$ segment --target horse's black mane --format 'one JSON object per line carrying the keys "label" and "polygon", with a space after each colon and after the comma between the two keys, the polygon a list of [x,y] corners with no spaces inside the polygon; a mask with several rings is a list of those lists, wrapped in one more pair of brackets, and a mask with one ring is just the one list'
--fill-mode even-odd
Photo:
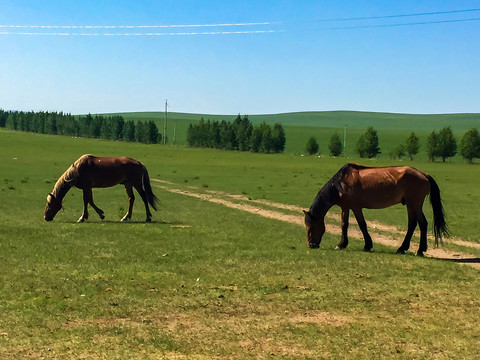
{"label": "horse's black mane", "polygon": [[337,202],[340,197],[340,193],[343,193],[342,182],[345,177],[349,172],[351,168],[360,168],[363,166],[356,164],[350,163],[343,166],[322,188],[318,193],[312,204],[310,208],[310,214],[314,217],[324,216],[329,209]]}

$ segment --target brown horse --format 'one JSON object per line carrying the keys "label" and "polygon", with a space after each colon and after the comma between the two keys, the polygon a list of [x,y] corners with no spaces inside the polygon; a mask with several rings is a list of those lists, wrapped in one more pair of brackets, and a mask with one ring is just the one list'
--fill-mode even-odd
{"label": "brown horse", "polygon": [[411,238],[418,223],[421,231],[420,244],[417,255],[422,256],[427,250],[427,221],[422,210],[424,200],[427,194],[430,194],[430,201],[433,209],[435,241],[436,245],[443,235],[448,236],[448,228],[446,224],[439,187],[432,177],[414,168],[406,166],[382,167],[370,167],[349,163],[342,167],[324,186],[319,192],[309,210],[304,211],[308,245],[312,248],[318,248],[325,230],[324,218],[329,209],[334,205],[338,205],[341,209],[341,218],[342,236],[337,248],[342,249],[346,248],[348,244],[347,232],[349,219],[349,211],[352,210],[364,237],[365,243],[364,251],[370,251],[374,245],[367,230],[367,226],[363,214],[362,208],[377,209],[385,208],[400,203],[407,206],[408,217],[408,230],[404,240],[397,252],[403,254],[409,249]]}
{"label": "brown horse", "polygon": [[145,205],[146,213],[146,221],[150,223],[152,215],[149,208],[149,204],[156,210],[157,197],[153,194],[147,170],[145,166],[138,161],[127,157],[96,157],[92,155],[82,155],[74,164],[69,167],[57,181],[51,193],[47,195],[47,200],[44,217],[46,221],[52,221],[57,212],[62,208],[62,200],[69,190],[74,186],[83,190],[83,194],[84,210],[77,222],[84,222],[88,217],[88,203],[92,206],[103,221],[105,216],[103,211],[95,205],[93,201],[92,188],[99,187],[110,187],[119,184],[124,184],[128,196],[129,204],[128,211],[121,221],[125,221],[131,219],[133,206],[135,198],[133,191],[133,187],[138,191]]}

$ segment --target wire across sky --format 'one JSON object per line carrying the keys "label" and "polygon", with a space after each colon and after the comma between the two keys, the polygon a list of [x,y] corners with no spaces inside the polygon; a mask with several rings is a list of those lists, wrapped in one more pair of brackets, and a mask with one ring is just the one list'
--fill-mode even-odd
{"label": "wire across sky", "polygon": [[[352,25],[333,26],[304,28],[304,30],[339,30],[396,27],[480,21],[480,17],[438,19],[431,19],[423,21],[376,23],[364,23],[373,21],[423,17],[435,17],[447,15],[454,15],[480,12],[480,8],[444,11],[386,15],[359,17],[333,18],[300,21],[273,21],[229,23],[194,24],[117,25],[32,25],[10,24],[0,24],[0,28],[6,31],[0,31],[0,35],[9,36],[179,36],[212,35],[257,34],[264,34],[291,31],[291,24],[301,24],[305,25],[356,22]],[[176,29],[197,28],[195,29],[208,28],[239,28],[239,30],[207,31],[190,31],[146,32],[141,30],[154,29]],[[41,31],[55,29],[67,30],[57,32]],[[127,32],[123,30],[135,30],[138,32]],[[98,30],[109,30],[109,32],[102,32]],[[33,31],[25,31],[26,28]]]}

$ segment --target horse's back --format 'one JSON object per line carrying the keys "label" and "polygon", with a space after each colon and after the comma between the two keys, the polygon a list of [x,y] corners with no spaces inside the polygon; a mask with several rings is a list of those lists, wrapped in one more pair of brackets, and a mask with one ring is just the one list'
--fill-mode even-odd
{"label": "horse's back", "polygon": [[77,166],[81,179],[80,184],[84,187],[109,187],[119,184],[141,182],[143,171],[143,165],[138,161],[134,159],[126,157],[99,157],[88,154],[80,157],[74,165]]}
{"label": "horse's back", "polygon": [[354,181],[364,182],[369,182],[376,187],[389,186],[392,184],[397,184],[406,180],[410,182],[417,182],[419,183],[424,182],[428,183],[427,175],[415,168],[408,166],[371,167],[356,164],[352,164],[350,173],[353,174]]}
{"label": "horse's back", "polygon": [[344,178],[345,197],[341,201],[351,203],[363,208],[383,208],[391,206],[395,204],[409,202],[419,198],[423,199],[429,191],[429,183],[426,175],[422,172],[412,167],[406,166],[378,167],[371,167],[355,164],[350,164],[348,173]]}
{"label": "horse's back", "polygon": [[131,164],[136,165],[142,165],[139,161],[132,158],[126,157],[125,156],[121,157],[102,157],[96,156],[89,154],[84,154],[74,163],[79,165],[83,164],[87,164],[90,166],[94,165],[99,166],[107,166],[112,167],[119,166],[123,166]]}

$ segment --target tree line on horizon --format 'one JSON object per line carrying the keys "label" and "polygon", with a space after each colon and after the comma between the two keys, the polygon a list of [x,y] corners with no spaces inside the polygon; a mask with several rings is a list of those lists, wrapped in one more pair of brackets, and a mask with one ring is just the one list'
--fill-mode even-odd
{"label": "tree line on horizon", "polygon": [[281,123],[276,123],[273,127],[265,122],[254,126],[247,116],[241,117],[239,114],[233,122],[228,122],[224,120],[220,122],[216,120],[212,121],[208,120],[206,121],[202,118],[198,124],[190,124],[187,130],[187,142],[188,146],[192,147],[215,148],[219,149],[271,153],[280,153],[284,151],[286,140],[285,132]]}
{"label": "tree line on horizon", "polygon": [[153,144],[161,142],[162,136],[159,132],[155,122],[151,121],[144,122],[140,121],[125,121],[122,116],[118,115],[107,116],[99,115],[92,116],[91,114],[83,116],[76,116],[59,112],[37,112],[7,111],[0,109],[0,127],[4,127],[9,129],[43,134],[75,136],[79,137],[96,138]]}
{"label": "tree line on horizon", "polygon": [[[438,132],[434,131],[427,137],[426,150],[429,160],[435,162],[436,158],[441,158],[444,163],[447,158],[455,156],[458,149],[461,156],[471,164],[474,158],[480,158],[480,132],[475,128],[470,129],[463,135],[459,148],[450,126],[447,126]],[[379,140],[377,132],[373,127],[369,127],[365,133],[361,135],[357,141],[355,149],[356,153],[362,158],[373,158],[380,154]],[[389,153],[390,158],[399,159],[407,155],[411,161],[414,155],[418,154],[421,146],[418,136],[412,131],[407,138]],[[334,134],[331,138],[328,146],[331,156],[340,156],[343,152],[343,146],[338,134]],[[311,137],[307,142],[306,147],[306,152],[311,155],[318,152],[319,147],[315,137]]]}
{"label": "tree line on horizon", "polygon": [[[154,121],[125,121],[121,115],[102,116],[96,115],[75,116],[61,112],[41,112],[5,111],[0,108],[0,128],[45,134],[74,136],[154,144],[162,142],[162,135]],[[239,114],[233,122],[221,121],[206,121],[202,118],[198,124],[190,124],[187,131],[187,144],[192,147],[205,147],[232,150],[273,153],[280,153],[284,151],[286,139],[284,130],[280,122],[273,126],[263,123],[254,126],[246,115],[242,118]],[[437,132],[433,131],[427,138],[426,149],[429,160],[433,162],[439,157],[444,162],[458,153],[470,163],[476,158],[480,158],[480,132],[475,128],[468,130],[461,139],[459,147],[450,127],[448,126]],[[359,137],[354,151],[362,158],[372,158],[381,153],[377,131],[373,127],[369,127],[365,133]],[[394,159],[408,155],[410,160],[419,152],[420,146],[419,139],[413,131],[405,140],[389,153],[390,157]],[[340,156],[343,152],[343,145],[338,134],[334,134],[331,138],[328,147],[331,156]],[[311,154],[318,153],[319,147],[316,138],[312,136],[308,141],[306,147],[306,153]]]}

